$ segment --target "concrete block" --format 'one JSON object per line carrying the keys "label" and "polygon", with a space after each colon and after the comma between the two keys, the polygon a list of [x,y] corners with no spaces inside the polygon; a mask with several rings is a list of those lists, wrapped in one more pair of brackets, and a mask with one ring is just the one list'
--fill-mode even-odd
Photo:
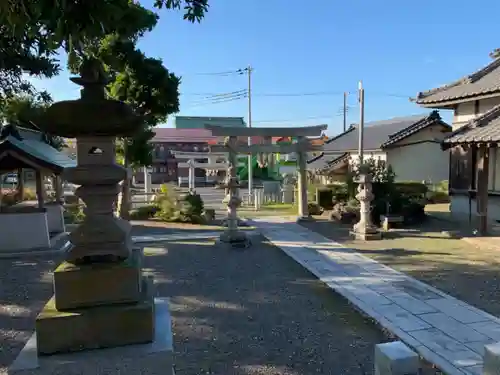
{"label": "concrete block", "polygon": [[54,272],[53,276],[55,299],[55,309],[64,310],[93,306],[120,303],[138,302],[141,297],[141,277],[142,249],[134,248],[129,258],[123,262],[82,265],[76,265],[66,262],[61,263]]}
{"label": "concrete block", "polygon": [[143,375],[173,375],[173,347],[172,342],[171,319],[169,310],[168,299],[156,298],[154,302],[155,333],[154,339],[151,343],[88,351],[48,356],[38,356],[36,332],[30,339],[8,370],[8,375]]}
{"label": "concrete block", "polygon": [[500,342],[492,344],[485,345],[484,351],[483,362],[483,375],[500,375]]}
{"label": "concrete block", "polygon": [[375,375],[418,375],[420,367],[419,356],[402,342],[400,341],[387,343],[375,345]]}
{"label": "concrete block", "polygon": [[37,336],[37,348],[39,354],[46,355],[92,349],[99,349],[108,347],[151,342],[154,337],[154,307],[152,289],[152,278],[144,277],[142,291],[142,297],[140,302],[123,304],[106,305],[62,311],[56,310],[54,298],[50,300],[38,316],[35,324]]}

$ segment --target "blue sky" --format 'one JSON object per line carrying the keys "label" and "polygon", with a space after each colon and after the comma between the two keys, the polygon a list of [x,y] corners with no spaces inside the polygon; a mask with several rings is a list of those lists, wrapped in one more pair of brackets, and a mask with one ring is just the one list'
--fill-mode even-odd
{"label": "blue sky", "polygon": [[[343,2],[332,0],[209,0],[212,6],[201,24],[192,24],[183,20],[180,12],[162,11],[159,26],[140,42],[140,46],[148,55],[161,58],[169,69],[182,77],[180,115],[205,116],[247,116],[247,99],[214,104],[205,95],[232,92],[246,88],[247,78],[239,75],[223,76],[204,75],[200,73],[223,72],[253,66],[253,126],[297,126],[324,123],[329,125],[328,135],[342,131],[342,92],[350,90],[348,123],[358,121],[357,94],[358,81],[363,79],[366,102],[365,112],[367,121],[426,112],[406,99],[418,92],[449,82],[473,71],[489,62],[488,52],[499,46],[498,25],[500,2],[492,0],[476,0],[472,3],[465,0],[422,0],[418,1],[388,0],[351,0]],[[78,97],[80,88],[68,81],[68,75],[64,73],[57,78],[37,82],[37,86],[49,90],[57,100]],[[148,7],[152,0],[140,1]],[[327,93],[323,95],[302,95],[309,93]],[[289,96],[271,96],[284,93]]]}

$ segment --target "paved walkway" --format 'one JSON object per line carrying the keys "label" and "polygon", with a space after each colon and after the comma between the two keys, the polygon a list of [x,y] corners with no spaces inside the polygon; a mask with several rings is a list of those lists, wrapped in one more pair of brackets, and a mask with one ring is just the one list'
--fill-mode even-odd
{"label": "paved walkway", "polygon": [[344,296],[355,306],[374,319],[408,345],[415,349],[420,355],[449,375],[480,375],[482,371],[482,358],[484,345],[500,341],[500,319],[450,296],[439,290],[379,263],[303,227],[295,223],[286,222],[281,218],[254,219],[253,222],[267,239],[315,275],[332,289]]}

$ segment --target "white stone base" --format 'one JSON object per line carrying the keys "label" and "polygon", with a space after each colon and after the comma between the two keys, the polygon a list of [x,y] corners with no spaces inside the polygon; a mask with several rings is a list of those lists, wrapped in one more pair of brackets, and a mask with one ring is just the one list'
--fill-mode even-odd
{"label": "white stone base", "polygon": [[169,309],[168,299],[155,298],[155,338],[152,343],[89,351],[61,355],[45,356],[38,356],[36,346],[36,333],[32,336],[8,370],[8,375],[132,375],[173,375],[173,341],[171,327],[171,319]]}
{"label": "white stone base", "polygon": [[400,341],[396,341],[382,344],[375,345],[375,375],[418,375],[420,371],[419,356],[402,342]]}
{"label": "white stone base", "polygon": [[50,203],[45,205],[47,211],[47,215],[48,227],[49,233],[61,233],[65,232],[64,213],[63,215],[64,209],[60,204],[54,204]]}
{"label": "white stone base", "polygon": [[50,241],[47,216],[47,212],[34,211],[32,212],[22,212],[0,213],[0,252],[15,252],[28,251],[36,249],[50,248]]}
{"label": "white stone base", "polygon": [[381,240],[382,238],[382,233],[379,231],[369,233],[365,232],[363,232],[351,231],[350,233],[352,237],[356,240],[368,241],[373,240]]}
{"label": "white stone base", "polygon": [[484,375],[496,375],[500,374],[500,343],[495,343],[493,344],[485,345],[483,359],[484,363],[483,372]]}

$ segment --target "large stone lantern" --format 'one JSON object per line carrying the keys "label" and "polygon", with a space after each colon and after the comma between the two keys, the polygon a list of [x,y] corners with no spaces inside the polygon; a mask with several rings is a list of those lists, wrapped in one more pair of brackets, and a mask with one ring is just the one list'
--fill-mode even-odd
{"label": "large stone lantern", "polygon": [[124,103],[105,98],[106,81],[101,64],[94,60],[88,60],[83,64],[80,77],[70,79],[82,87],[80,99],[59,102],[52,105],[38,123],[43,130],[51,134],[77,139],[77,166],[63,171],[63,178],[80,186],[75,192],[86,204],[84,221],[70,236],[73,247],[68,251],[65,261],[53,272],[54,295],[36,319],[37,350],[39,355],[44,355],[152,342],[154,337],[154,301],[151,291],[153,279],[143,276],[141,269],[142,250],[132,248],[129,222],[120,219],[114,215],[113,210],[119,192],[118,183],[126,178],[127,170],[115,163],[115,139],[119,136],[132,136],[141,125],[142,120]]}

